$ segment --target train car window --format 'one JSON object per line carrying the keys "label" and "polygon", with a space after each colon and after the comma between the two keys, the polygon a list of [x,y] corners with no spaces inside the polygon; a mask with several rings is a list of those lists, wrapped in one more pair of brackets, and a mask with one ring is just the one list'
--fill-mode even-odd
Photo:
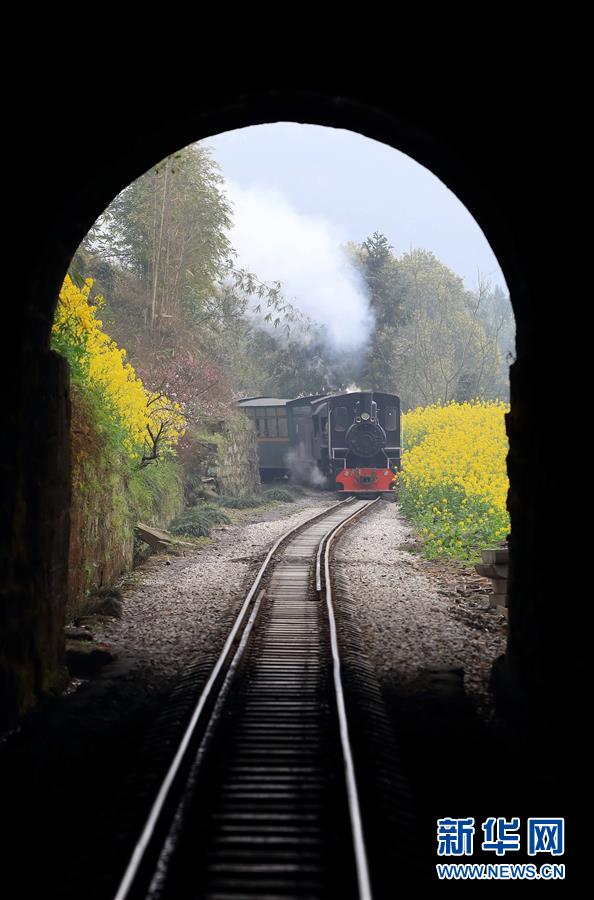
{"label": "train car window", "polygon": [[274,407],[269,407],[265,408],[265,413],[267,417],[275,417],[276,415],[276,408]]}
{"label": "train car window", "polygon": [[348,420],[347,408],[344,406],[339,406],[334,409],[332,414],[333,416],[333,426],[335,431],[342,432],[346,431]]}
{"label": "train car window", "polygon": [[288,435],[287,419],[286,416],[282,417],[279,416],[278,421],[278,435],[281,437],[287,437]]}
{"label": "train car window", "polygon": [[265,419],[260,418],[256,418],[255,422],[256,426],[256,431],[258,436],[262,436],[266,433],[265,424]]}
{"label": "train car window", "polygon": [[317,417],[313,417],[313,431],[316,436],[319,432],[319,421]]}
{"label": "train car window", "polygon": [[268,432],[268,436],[273,437],[279,436],[278,435],[277,422],[276,418],[268,418],[267,421]]}
{"label": "train car window", "polygon": [[398,422],[397,407],[387,407],[385,413],[385,427],[387,431],[397,431]]}

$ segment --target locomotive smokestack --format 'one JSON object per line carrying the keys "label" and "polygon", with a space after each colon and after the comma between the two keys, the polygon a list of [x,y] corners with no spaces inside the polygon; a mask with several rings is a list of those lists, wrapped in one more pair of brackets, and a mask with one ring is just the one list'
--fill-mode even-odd
{"label": "locomotive smokestack", "polygon": [[373,392],[367,392],[365,393],[361,393],[360,398],[356,405],[356,416],[360,418],[364,421],[377,421],[377,403],[373,399]]}
{"label": "locomotive smokestack", "polygon": [[[371,417],[372,407],[372,393],[361,393],[359,399],[356,404],[356,416],[367,419]],[[364,412],[368,415],[363,416]]]}

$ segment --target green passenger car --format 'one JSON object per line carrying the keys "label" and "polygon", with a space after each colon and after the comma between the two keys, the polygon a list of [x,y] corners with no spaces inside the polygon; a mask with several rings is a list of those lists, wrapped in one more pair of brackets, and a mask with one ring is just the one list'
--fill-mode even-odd
{"label": "green passenger car", "polygon": [[261,477],[264,482],[288,473],[288,454],[291,447],[286,405],[288,401],[284,399],[265,397],[245,398],[238,402],[238,406],[245,412],[253,423],[256,432],[257,438]]}

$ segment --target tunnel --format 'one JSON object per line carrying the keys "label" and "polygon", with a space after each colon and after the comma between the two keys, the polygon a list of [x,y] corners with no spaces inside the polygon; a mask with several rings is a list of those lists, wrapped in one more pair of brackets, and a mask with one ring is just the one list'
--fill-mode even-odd
{"label": "tunnel", "polygon": [[[559,306],[565,267],[554,226],[564,215],[566,189],[556,160],[565,152],[562,130],[552,131],[544,97],[534,96],[531,114],[526,117],[523,96],[484,85],[484,102],[492,115],[466,105],[462,116],[452,116],[444,101],[446,83],[429,95],[409,85],[405,93],[377,87],[366,89],[227,89],[181,86],[156,108],[148,94],[136,93],[131,113],[129,94],[104,91],[94,98],[94,115],[107,126],[76,141],[63,141],[65,127],[77,130],[76,116],[66,119],[60,85],[50,77],[38,86],[37,115],[24,105],[19,127],[22,150],[11,162],[24,181],[19,201],[22,225],[15,228],[23,263],[11,265],[19,293],[11,307],[14,319],[2,352],[4,437],[0,445],[1,486],[0,727],[12,728],[29,708],[64,682],[63,640],[69,524],[68,377],[65,362],[49,349],[50,328],[59,288],[80,241],[111,200],[124,188],[162,158],[189,143],[232,129],[275,121],[303,122],[352,130],[400,150],[431,170],[457,195],[478,222],[496,254],[508,284],[517,326],[517,357],[511,368],[511,410],[507,417],[510,522],[509,647],[492,672],[496,702],[530,749],[535,746],[573,790],[580,778],[583,747],[577,697],[586,673],[576,642],[566,543],[569,529],[567,483],[560,478],[560,416],[565,402],[576,391],[571,369],[570,313]],[[43,161],[39,166],[39,122],[43,122]]]}

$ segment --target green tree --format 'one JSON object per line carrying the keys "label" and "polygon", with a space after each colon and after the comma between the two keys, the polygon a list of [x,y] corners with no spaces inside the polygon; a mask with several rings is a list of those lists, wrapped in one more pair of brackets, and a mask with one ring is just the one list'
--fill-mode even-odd
{"label": "green tree", "polygon": [[393,373],[390,359],[392,343],[400,325],[406,320],[406,285],[402,277],[397,260],[386,236],[378,232],[375,232],[360,245],[349,245],[351,257],[362,275],[369,297],[369,303],[374,319],[374,324],[370,342],[358,377],[364,387],[375,390],[389,389],[393,382]]}
{"label": "green tree", "polygon": [[407,320],[400,328],[392,344],[392,371],[405,405],[411,406],[455,399],[462,400],[488,395],[487,388],[499,363],[499,355],[495,336],[487,333],[480,319],[482,295],[466,291],[462,280],[430,252],[416,249],[404,254],[399,261],[399,268],[406,284],[407,308]]}
{"label": "green tree", "polygon": [[212,295],[214,284],[231,253],[228,231],[231,224],[231,207],[223,191],[223,178],[208,149],[201,145],[192,145],[169,157],[134,182],[115,199],[88,235],[84,247],[87,252],[113,263],[133,280],[140,322],[134,323],[155,332],[168,323],[201,314],[204,305]]}
{"label": "green tree", "polygon": [[76,269],[95,278],[98,288],[106,294],[105,318],[111,333],[128,352],[131,361],[147,383],[157,389],[170,380],[175,382],[176,395],[191,420],[201,416],[222,414],[232,401],[234,385],[246,381],[243,333],[251,330],[246,315],[249,309],[258,314],[265,326],[280,328],[288,335],[294,326],[306,332],[309,321],[284,299],[279,282],[265,284],[252,273],[238,267],[228,236],[233,211],[225,195],[223,178],[207,147],[193,145],[168,158],[133,183],[116,198],[86,238],[75,261]]}
{"label": "green tree", "polygon": [[352,379],[353,361],[351,353],[346,355],[331,348],[323,328],[310,324],[306,332],[298,327],[289,333],[282,329],[263,329],[260,323],[252,322],[244,333],[242,349],[242,373],[236,384],[243,395],[266,394],[283,397],[294,397],[306,394],[322,394],[344,390]]}

